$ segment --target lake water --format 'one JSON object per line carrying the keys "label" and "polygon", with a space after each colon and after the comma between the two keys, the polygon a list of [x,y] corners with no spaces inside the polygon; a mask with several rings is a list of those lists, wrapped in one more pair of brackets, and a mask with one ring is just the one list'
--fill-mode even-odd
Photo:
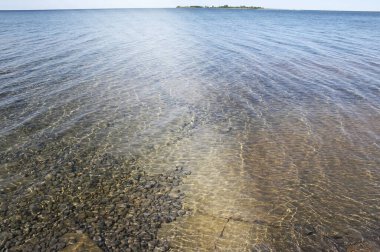
{"label": "lake water", "polygon": [[[81,185],[85,180],[75,180],[80,174],[95,176],[112,188],[114,181],[123,181],[118,172],[119,166],[107,165],[105,177],[88,163],[107,155],[124,163],[131,159],[145,172],[153,176],[181,167],[190,172],[177,187],[184,195],[182,207],[187,213],[175,221],[162,225],[157,234],[159,238],[168,240],[173,251],[195,250],[200,251],[357,251],[361,248],[377,252],[380,244],[380,13],[350,12],[224,10],[215,9],[132,9],[128,10],[36,11],[0,12],[0,222],[0,248],[23,248],[40,234],[47,235],[54,225],[44,220],[44,212],[59,222],[62,210],[54,210],[55,201],[69,205],[79,192],[85,191]],[[90,231],[91,219],[84,228],[79,217],[79,222],[67,223],[54,232],[61,234],[78,228],[104,250],[117,250],[119,245],[112,245],[103,238],[96,239]],[[102,183],[94,191],[105,205],[111,205]],[[63,175],[46,188],[46,181],[54,180],[53,172]],[[34,204],[34,190],[44,197]],[[92,210],[95,219],[99,217],[97,210]],[[29,213],[42,212],[34,217]],[[71,172],[66,173],[68,162]]]}

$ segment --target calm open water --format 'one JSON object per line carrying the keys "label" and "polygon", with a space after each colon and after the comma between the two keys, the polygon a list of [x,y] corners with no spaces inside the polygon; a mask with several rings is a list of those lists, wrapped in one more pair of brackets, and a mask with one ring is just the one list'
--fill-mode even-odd
{"label": "calm open water", "polygon": [[[2,208],[7,204],[8,211],[0,220],[5,223],[12,209],[29,208],[28,204],[12,208],[13,200],[24,199],[34,185],[43,183],[51,169],[60,170],[60,164],[40,165],[48,160],[63,160],[72,152],[84,160],[106,154],[125,159],[135,158],[148,174],[159,174],[179,165],[192,172],[179,187],[185,193],[184,206],[190,213],[160,228],[159,236],[169,240],[173,250],[288,251],[353,251],[363,246],[375,251],[380,245],[380,13],[285,11],[211,10],[178,9],[137,10],[115,10],[0,12],[0,196]],[[21,229],[5,230],[5,224],[0,230],[24,237],[26,223]]]}

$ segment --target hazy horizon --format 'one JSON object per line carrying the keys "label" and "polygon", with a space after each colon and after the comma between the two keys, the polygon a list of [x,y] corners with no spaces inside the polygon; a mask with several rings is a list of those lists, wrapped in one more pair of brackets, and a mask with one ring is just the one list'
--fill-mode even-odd
{"label": "hazy horizon", "polygon": [[260,6],[269,9],[305,10],[320,10],[343,11],[380,11],[380,2],[373,0],[364,0],[360,2],[353,0],[348,0],[344,2],[340,0],[305,1],[297,0],[268,0],[248,1],[234,0],[218,1],[196,0],[191,1],[171,0],[156,1],[150,0],[142,0],[137,3],[133,1],[113,0],[92,0],[94,1],[86,0],[77,1],[73,0],[63,0],[59,2],[52,0],[0,0],[0,10],[33,10],[66,9],[98,9],[131,8],[174,8],[179,5],[181,6],[198,5],[204,6],[206,5],[210,6],[214,5],[217,6],[227,4],[233,6],[238,6],[242,5],[251,6]]}

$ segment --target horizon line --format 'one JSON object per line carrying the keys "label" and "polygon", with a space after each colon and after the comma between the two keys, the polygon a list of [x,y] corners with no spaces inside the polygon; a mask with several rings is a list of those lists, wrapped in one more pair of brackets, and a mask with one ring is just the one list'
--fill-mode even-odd
{"label": "horizon line", "polygon": [[[186,9],[186,8],[168,7],[112,7],[108,8],[107,7],[103,8],[60,8],[54,9],[56,8],[36,9],[0,9],[0,11],[64,11],[85,10],[113,10],[134,9]],[[275,10],[284,11],[316,11],[347,12],[380,12],[380,10],[350,10],[328,9],[292,9],[272,8],[268,8],[262,7],[262,9],[256,9],[255,11]],[[218,9],[220,10],[224,8],[198,8],[201,9]],[[234,9],[232,8],[228,10],[238,10],[240,9]],[[193,9],[191,8],[187,8],[188,9]],[[246,9],[242,9],[240,10],[245,10]]]}

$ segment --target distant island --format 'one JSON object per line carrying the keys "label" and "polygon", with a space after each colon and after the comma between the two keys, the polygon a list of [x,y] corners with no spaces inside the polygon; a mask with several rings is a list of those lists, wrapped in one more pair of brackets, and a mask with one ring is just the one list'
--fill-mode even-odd
{"label": "distant island", "polygon": [[209,8],[226,9],[256,9],[254,10],[260,9],[264,9],[263,7],[251,6],[234,6],[225,5],[221,6],[177,6],[177,8]]}

